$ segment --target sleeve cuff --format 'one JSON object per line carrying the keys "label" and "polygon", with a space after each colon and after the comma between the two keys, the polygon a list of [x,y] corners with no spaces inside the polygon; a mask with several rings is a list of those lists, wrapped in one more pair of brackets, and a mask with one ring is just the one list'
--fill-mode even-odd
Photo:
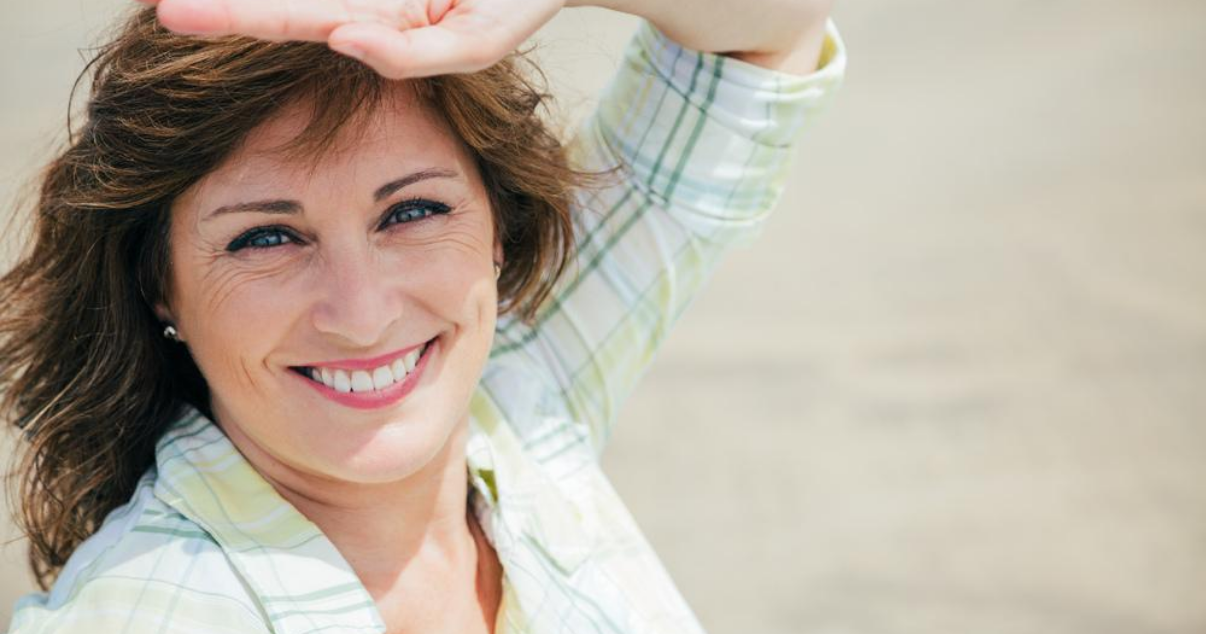
{"label": "sleeve cuff", "polygon": [[702,236],[752,234],[773,209],[784,186],[798,140],[836,93],[845,72],[845,48],[832,23],[828,22],[819,68],[808,76],[774,70],[718,54],[702,53],[684,48],[644,20],[639,27],[610,86],[604,92],[595,113],[585,124],[579,164],[587,168],[623,166],[623,188],[643,194],[652,204],[673,211],[674,217]]}
{"label": "sleeve cuff", "polygon": [[[842,82],[847,64],[846,48],[833,20],[826,21],[826,33],[817,70],[806,75],[773,70],[730,57],[712,53],[701,53],[687,49],[668,37],[648,21],[642,21],[634,38],[632,53],[646,58],[650,68],[688,100],[707,108],[709,115],[720,123],[765,145],[776,146],[791,145],[807,125],[827,104]],[[709,82],[700,80],[717,74],[720,80],[713,89]]]}

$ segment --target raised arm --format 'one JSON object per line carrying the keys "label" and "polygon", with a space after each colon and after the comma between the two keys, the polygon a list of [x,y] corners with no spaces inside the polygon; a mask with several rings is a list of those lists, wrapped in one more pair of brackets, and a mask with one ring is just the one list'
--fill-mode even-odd
{"label": "raised arm", "polygon": [[724,53],[760,66],[803,74],[815,69],[824,36],[824,24],[834,0],[606,0],[138,0],[156,6],[161,23],[178,32],[202,35],[241,34],[271,40],[325,41],[336,50],[363,60],[386,77],[397,78],[475,71],[500,61],[564,7],[595,5],[646,18],[675,41],[695,51]]}
{"label": "raised arm", "polygon": [[[607,443],[618,408],[644,373],[667,333],[730,248],[756,236],[781,194],[798,139],[841,82],[845,60],[841,41],[832,27],[824,32],[822,51],[807,75],[776,71],[717,54],[687,50],[649,22],[644,22],[629,46],[617,74],[577,136],[573,147],[577,164],[588,169],[622,168],[611,187],[582,193],[575,218],[578,247],[574,266],[532,325],[509,319],[500,322],[492,363],[482,386],[505,411],[509,402],[519,411],[544,410],[546,421],[522,422],[558,429],[556,404],[565,404],[569,418],[581,424],[577,436],[598,454]],[[516,397],[524,383],[509,378],[532,368],[547,369],[545,394]],[[526,438],[546,438],[541,429],[522,429]],[[565,439],[538,444],[567,446]],[[543,403],[525,402],[539,395]]]}
{"label": "raised arm", "polygon": [[690,50],[724,54],[761,67],[802,75],[814,72],[822,52],[826,23],[834,0],[755,0],[747,2],[734,2],[730,0],[706,0],[691,2],[676,0],[567,0],[565,7],[598,6],[642,17],[657,27],[659,31],[678,44]]}

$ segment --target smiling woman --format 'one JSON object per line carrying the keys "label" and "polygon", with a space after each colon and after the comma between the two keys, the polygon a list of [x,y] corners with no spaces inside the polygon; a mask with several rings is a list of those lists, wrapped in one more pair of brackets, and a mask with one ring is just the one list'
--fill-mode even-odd
{"label": "smiling woman", "polygon": [[[284,110],[254,130],[230,157],[175,199],[172,209],[170,299],[157,307],[162,321],[174,323],[211,390],[210,406],[224,430],[262,474],[303,498],[321,495],[305,479],[312,475],[360,483],[396,483],[424,467],[462,420],[491,343],[497,297],[492,264],[506,259],[502,241],[496,239],[490,201],[472,156],[428,106],[400,88],[390,88],[380,107],[365,112],[330,142],[322,155],[301,162],[278,151],[304,131],[312,117],[305,101]],[[390,364],[421,348],[427,350],[396,388]],[[309,377],[310,368],[326,367],[333,390]],[[273,200],[269,211],[241,200]],[[353,351],[372,352],[372,358],[341,359]],[[367,410],[350,421],[345,405]],[[422,383],[429,373],[441,380]]]}
{"label": "smiling woman", "polygon": [[[651,24],[643,24],[598,111],[566,147],[542,121],[543,91],[527,77],[524,57],[511,53],[474,72],[396,81],[317,42],[270,42],[239,36],[197,39],[163,29],[168,1],[136,13],[95,60],[87,120],[44,174],[33,239],[16,267],[0,280],[0,406],[28,441],[20,471],[24,527],[31,540],[31,564],[44,590],[19,602],[13,632],[96,631],[312,632],[317,631],[699,631],[698,625],[597,466],[614,415],[674,320],[729,246],[752,235],[776,200],[794,140],[841,79],[844,57],[835,31],[822,29],[805,76],[684,49]],[[378,23],[356,44],[372,59]]]}

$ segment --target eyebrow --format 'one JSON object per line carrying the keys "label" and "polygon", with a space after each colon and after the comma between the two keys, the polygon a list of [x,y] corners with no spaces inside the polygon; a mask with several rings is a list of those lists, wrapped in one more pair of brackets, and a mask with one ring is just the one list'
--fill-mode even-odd
{"label": "eyebrow", "polygon": [[[290,215],[300,213],[304,207],[298,200],[276,199],[245,202],[221,206],[215,209],[205,216],[204,221],[210,220],[219,216],[232,213],[258,213]],[[453,170],[441,168],[428,168],[401,177],[384,184],[376,190],[373,195],[374,202],[380,202],[401,189],[421,181],[436,178],[457,178],[460,174]]]}

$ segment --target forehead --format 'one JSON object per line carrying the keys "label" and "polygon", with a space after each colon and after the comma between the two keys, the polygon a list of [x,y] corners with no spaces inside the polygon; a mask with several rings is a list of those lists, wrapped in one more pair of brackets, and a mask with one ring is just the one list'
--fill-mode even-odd
{"label": "forehead", "polygon": [[379,180],[388,175],[406,171],[408,167],[446,167],[466,171],[472,165],[466,148],[444,119],[410,91],[399,85],[388,89],[380,101],[356,112],[329,138],[316,147],[296,148],[299,137],[313,134],[315,104],[302,99],[284,107],[250,132],[239,146],[218,167],[207,174],[190,190],[188,198],[231,187],[246,188],[287,185],[297,186],[323,180],[347,184],[350,179]]}

